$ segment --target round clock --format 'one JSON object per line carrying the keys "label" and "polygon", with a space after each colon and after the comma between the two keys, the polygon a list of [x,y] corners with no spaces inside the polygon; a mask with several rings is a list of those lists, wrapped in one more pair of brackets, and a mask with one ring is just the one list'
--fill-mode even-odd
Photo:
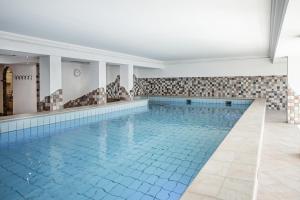
{"label": "round clock", "polygon": [[75,77],[79,77],[81,74],[81,73],[80,69],[74,69],[74,71],[73,72]]}

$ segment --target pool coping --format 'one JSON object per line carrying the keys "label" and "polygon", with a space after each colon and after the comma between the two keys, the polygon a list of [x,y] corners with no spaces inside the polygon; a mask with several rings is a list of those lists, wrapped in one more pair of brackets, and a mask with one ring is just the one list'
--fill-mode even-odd
{"label": "pool coping", "polygon": [[0,134],[29,128],[51,124],[72,120],[89,117],[110,113],[123,110],[132,109],[139,107],[148,105],[148,99],[142,99],[140,100],[126,101],[122,101],[116,102],[100,105],[82,106],[82,107],[71,108],[55,111],[40,112],[28,114],[23,114],[6,117],[0,117]]}
{"label": "pool coping", "polygon": [[136,99],[132,101],[122,101],[112,102],[100,105],[92,105],[69,108],[66,108],[61,110],[51,111],[47,111],[31,113],[23,114],[19,114],[7,116],[1,116],[0,119],[0,123],[6,121],[14,120],[23,119],[34,117],[46,116],[49,115],[65,113],[79,111],[87,110],[95,108],[100,108],[109,107],[115,105],[124,105],[136,102],[147,100],[148,99]]}
{"label": "pool coping", "polygon": [[198,200],[202,199],[215,200],[230,200],[234,199],[243,200],[252,200],[256,199],[257,187],[257,179],[262,143],[266,105],[266,99],[255,99],[228,134],[220,145],[200,171],[193,181],[189,186],[181,198],[181,200]]}

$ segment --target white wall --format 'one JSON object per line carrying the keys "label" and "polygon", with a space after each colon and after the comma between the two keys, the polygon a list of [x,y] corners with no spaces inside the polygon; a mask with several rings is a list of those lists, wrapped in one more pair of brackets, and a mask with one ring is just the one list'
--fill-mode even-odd
{"label": "white wall", "polygon": [[173,63],[168,63],[164,69],[137,68],[136,67],[135,74],[140,78],[148,78],[171,77],[207,77],[230,76],[257,76],[280,75],[287,75],[287,63],[286,59],[281,60],[276,63],[272,64],[269,58],[261,58],[259,59],[228,60],[212,61],[187,62]]}
{"label": "white wall", "polygon": [[[86,73],[87,73],[88,64],[84,64],[67,62],[62,62],[62,77],[63,101],[64,103],[77,98],[85,94],[89,91],[89,88],[87,88],[87,77]],[[74,69],[78,69],[81,71],[81,75],[79,77],[75,77],[74,74]]]}
{"label": "white wall", "polygon": [[117,76],[120,75],[120,66],[112,65],[107,65],[106,75],[107,73],[106,79],[106,83],[108,84],[115,81]]}
{"label": "white wall", "polygon": [[293,56],[289,56],[288,59],[288,82],[289,86],[293,89],[296,94],[296,95],[300,95],[300,55],[299,57]]}
{"label": "white wall", "polygon": [[[37,112],[37,103],[36,82],[36,65],[34,64],[17,64],[12,66],[11,66],[13,73],[13,112],[14,114],[29,113]],[[32,75],[32,80],[18,80],[14,79],[15,75]]]}
{"label": "white wall", "polygon": [[[100,65],[96,63],[84,63],[66,62],[62,62],[62,79],[63,99],[63,103],[64,103],[82,96],[98,88],[99,86],[99,82],[98,78],[99,74],[99,67],[98,69],[96,65]],[[81,75],[79,77],[75,77],[74,74],[74,69],[78,69],[81,71]]]}
{"label": "white wall", "polygon": [[[32,75],[32,80],[17,80],[13,79],[13,110],[14,114],[27,113],[37,112],[36,83],[36,64],[38,60],[36,57],[30,57],[26,58],[25,56],[0,56],[0,64],[9,64],[13,71],[13,75]],[[1,81],[0,86],[0,112],[3,112],[3,82]],[[3,66],[0,69],[0,81],[3,80]],[[30,64],[23,64],[28,62]]]}
{"label": "white wall", "polygon": [[133,71],[134,73],[133,65],[122,65],[120,69],[120,86],[124,87],[127,90],[125,91],[129,91],[133,89]]}
{"label": "white wall", "polygon": [[88,85],[90,89],[90,90],[94,90],[98,88],[106,88],[106,78],[107,74],[106,71],[107,69],[106,62],[101,61],[98,61],[94,62],[90,62],[89,65],[89,69],[87,73],[87,80],[89,80],[89,84]]}
{"label": "white wall", "polygon": [[51,54],[50,59],[50,94],[51,94],[57,91],[57,90],[62,88],[62,80],[61,57],[59,56],[52,56]]}
{"label": "white wall", "polygon": [[85,93],[81,95],[83,95],[91,91],[96,89],[97,88],[99,83],[97,75],[99,74],[98,64],[97,62],[93,62],[89,64],[82,64],[81,67],[82,75],[81,73],[81,78],[83,89],[82,87],[82,92],[86,92]]}

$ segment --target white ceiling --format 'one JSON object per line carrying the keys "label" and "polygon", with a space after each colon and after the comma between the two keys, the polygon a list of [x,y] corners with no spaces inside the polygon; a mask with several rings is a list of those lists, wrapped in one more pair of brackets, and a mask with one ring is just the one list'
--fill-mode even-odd
{"label": "white ceiling", "polygon": [[237,57],[261,57],[268,56],[271,0],[88,0],[25,0],[0,0],[0,30],[48,39],[119,52],[161,60],[206,59]]}

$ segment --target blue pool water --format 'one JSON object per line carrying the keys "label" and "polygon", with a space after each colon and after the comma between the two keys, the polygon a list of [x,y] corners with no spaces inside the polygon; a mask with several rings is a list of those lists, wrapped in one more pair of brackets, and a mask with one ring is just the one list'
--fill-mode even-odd
{"label": "blue pool water", "polygon": [[181,103],[160,102],[152,103],[147,107],[141,107],[133,110],[110,114],[100,118],[96,116],[93,120],[86,119],[82,124],[82,119],[28,129],[0,135],[1,142],[0,151],[0,200],[34,199],[45,200],[51,199],[92,200],[102,199],[107,200],[126,199],[130,200],[143,199],[175,200],[179,198],[239,118],[249,105],[234,105],[227,107],[222,104],[193,104],[188,106]]}

